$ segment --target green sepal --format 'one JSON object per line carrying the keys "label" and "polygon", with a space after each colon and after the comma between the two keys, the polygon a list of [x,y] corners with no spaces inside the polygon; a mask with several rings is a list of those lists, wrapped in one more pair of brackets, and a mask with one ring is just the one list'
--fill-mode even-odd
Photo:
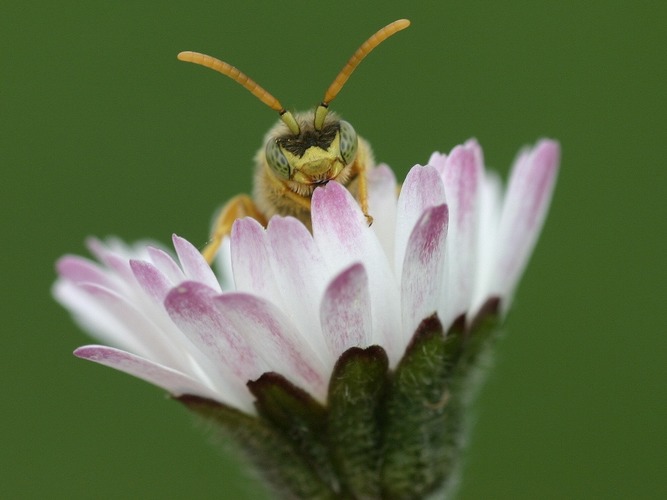
{"label": "green sepal", "polygon": [[331,455],[341,482],[341,495],[356,498],[380,498],[380,470],[382,454],[382,430],[380,424],[383,400],[385,395],[388,378],[388,360],[384,349],[378,346],[372,346],[366,349],[352,348],[346,351],[338,360],[334,368],[329,385],[328,403],[329,415],[327,429]]}
{"label": "green sepal", "polygon": [[393,375],[386,401],[384,462],[381,474],[383,498],[400,499],[412,499],[421,498],[439,488],[454,468],[459,449],[458,440],[460,433],[460,416],[450,408],[452,397],[449,386],[449,379],[461,352],[462,333],[456,330],[446,337],[439,319],[434,315],[421,323]]}
{"label": "green sepal", "polygon": [[292,443],[270,425],[258,418],[244,413],[209,399],[188,395],[175,398],[211,425],[213,431],[227,444],[231,439],[267,482],[274,494],[284,498],[302,499],[303,498],[328,500],[337,498],[333,491],[318,476],[304,457],[299,454]]}
{"label": "green sepal", "polygon": [[337,490],[337,484],[336,476],[328,453],[326,439],[326,409],[304,390],[296,386],[279,374],[272,372],[266,372],[258,379],[247,383],[249,390],[256,397],[255,405],[260,416],[288,439],[311,466],[322,480]]}
{"label": "green sepal", "polygon": [[[474,397],[477,389],[481,384],[482,379],[488,364],[492,346],[500,331],[500,303],[498,299],[494,298],[488,300],[481,308],[468,330],[462,333],[462,349],[452,374],[452,383],[455,393],[462,404],[467,406]],[[451,330],[448,335],[452,334]]]}

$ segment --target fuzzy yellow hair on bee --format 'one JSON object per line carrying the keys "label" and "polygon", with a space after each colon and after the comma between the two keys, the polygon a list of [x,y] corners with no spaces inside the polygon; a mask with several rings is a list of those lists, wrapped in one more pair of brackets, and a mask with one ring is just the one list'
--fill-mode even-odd
{"label": "fuzzy yellow hair on bee", "polygon": [[256,155],[253,197],[243,194],[235,196],[223,206],[216,220],[209,243],[202,252],[208,263],[212,262],[224,237],[230,234],[233,223],[236,219],[247,216],[253,217],[265,226],[273,215],[290,215],[297,218],[310,228],[311,197],[316,187],[333,180],[343,185],[354,195],[369,223],[373,220],[368,210],[367,172],[375,166],[371,150],[367,141],[357,135],[351,124],[341,119],[328,108],[359,64],[372,50],[391,36],[409,26],[409,20],[402,19],[393,22],[377,31],[358,48],[328,88],[321,103],[315,110],[294,114],[286,110],[276,98],[238,69],[223,61],[201,53],[186,51],[178,54],[179,60],[204,66],[219,72],[240,84],[266,105],[280,114],[280,121],[266,133],[265,146]]}

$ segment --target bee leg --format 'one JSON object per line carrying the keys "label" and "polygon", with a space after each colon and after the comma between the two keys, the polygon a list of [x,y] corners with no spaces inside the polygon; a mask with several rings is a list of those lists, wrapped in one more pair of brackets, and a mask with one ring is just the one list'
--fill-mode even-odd
{"label": "bee leg", "polygon": [[215,222],[209,242],[201,252],[206,261],[210,264],[212,263],[224,237],[228,236],[231,232],[234,221],[240,218],[248,216],[252,217],[265,226],[267,221],[257,208],[251,197],[243,194],[236,196],[227,202],[220,211]]}
{"label": "bee leg", "polygon": [[366,174],[366,168],[363,162],[357,162],[358,188],[358,197],[360,205],[362,212],[367,220],[368,226],[371,226],[373,222],[373,218],[368,212],[368,190]]}

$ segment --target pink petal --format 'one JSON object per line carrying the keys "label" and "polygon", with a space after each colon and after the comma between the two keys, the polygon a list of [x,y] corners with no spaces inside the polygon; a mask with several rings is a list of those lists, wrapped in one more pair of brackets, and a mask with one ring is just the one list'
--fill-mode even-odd
{"label": "pink petal", "polygon": [[58,274],[63,278],[74,283],[95,283],[110,288],[115,288],[115,285],[104,270],[97,264],[87,259],[76,256],[64,256],[58,260],[56,267]]}
{"label": "pink petal", "polygon": [[186,240],[174,234],[172,240],[177,254],[181,263],[182,268],[187,279],[197,281],[210,287],[217,291],[221,291],[219,283],[215,275],[212,270],[198,250],[190,243]]}
{"label": "pink petal", "polygon": [[407,344],[422,320],[438,311],[438,307],[442,302],[442,288],[446,269],[444,265],[444,259],[447,240],[448,218],[448,207],[443,204],[426,210],[417,222],[410,237],[405,255],[405,261],[402,267],[403,273],[401,284],[403,331],[403,346]]}
{"label": "pink petal", "polygon": [[107,366],[111,367],[134,376],[164,389],[174,396],[189,394],[220,400],[220,395],[200,382],[181,372],[139,356],[115,348],[95,345],[79,347],[74,351],[74,355],[80,358],[89,360]]}
{"label": "pink petal", "polygon": [[225,318],[213,301],[217,294],[214,290],[198,282],[186,281],[175,288],[168,294],[165,300],[165,308],[174,322],[196,347],[216,365],[223,368],[221,376],[226,376],[226,368],[237,377],[237,382],[243,386],[248,380],[257,378],[269,368],[259,359],[254,348],[229,320]]}
{"label": "pink petal", "polygon": [[450,214],[448,234],[447,273],[446,306],[441,314],[441,320],[445,325],[468,310],[471,304],[476,280],[477,258],[477,245],[479,218],[480,185],[483,174],[483,166],[480,162],[482,158],[480,149],[476,142],[470,141],[464,146],[457,146],[448,157],[442,170],[442,176]]}
{"label": "pink petal", "polygon": [[276,216],[271,219],[267,228],[268,246],[275,281],[280,284],[280,293],[284,310],[308,340],[315,352],[326,352],[326,346],[320,331],[319,306],[326,285],[325,281],[327,277],[326,266],[310,232],[301,222],[293,218]]}
{"label": "pink petal", "polygon": [[557,142],[549,140],[542,140],[532,150],[522,153],[513,167],[506,195],[498,233],[498,255],[495,284],[496,290],[504,297],[510,297],[527,263],[543,224],[553,191],[560,160],[560,149]]}
{"label": "pink petal", "polygon": [[402,187],[398,201],[394,269],[397,276],[401,276],[401,268],[403,264],[408,241],[415,225],[426,209],[446,203],[444,185],[436,169],[431,166],[421,166],[417,165],[410,170]]}
{"label": "pink petal", "polygon": [[248,292],[269,299],[281,296],[277,288],[271,265],[266,231],[262,225],[254,219],[247,217],[234,222],[231,238],[231,258],[236,290]]}
{"label": "pink petal", "polygon": [[330,283],[325,292],[320,309],[320,314],[323,334],[333,360],[337,360],[343,352],[352,347],[366,348],[372,343],[371,304],[368,286],[368,277],[363,265],[357,263],[342,272]]}
{"label": "pink petal", "polygon": [[[346,257],[340,253],[327,250],[328,246],[319,243],[327,241],[344,251],[348,255],[358,255],[363,252],[368,230],[368,224],[357,203],[349,192],[338,183],[334,182],[317,188],[313,194],[312,201],[312,213],[313,233],[320,249],[331,255],[324,255],[324,257]],[[342,258],[343,262],[349,260]]]}
{"label": "pink petal", "polygon": [[215,303],[221,312],[238,330],[262,359],[269,370],[279,373],[303,388],[324,400],[326,395],[327,380],[324,376],[324,364],[315,351],[305,343],[307,336],[310,332],[306,332],[306,336],[300,335],[290,320],[276,307],[264,299],[246,293],[230,293],[216,296]]}
{"label": "pink petal", "polygon": [[400,323],[400,299],[395,277],[382,247],[375,234],[368,225],[356,201],[348,191],[337,183],[331,182],[324,186],[317,188],[313,194],[312,207],[313,235],[330,273],[337,274],[356,263],[362,263],[368,274],[372,308],[373,342],[385,347],[392,363],[397,362],[401,355],[403,346],[399,347],[396,325]]}
{"label": "pink petal", "polygon": [[129,260],[131,251],[123,245],[118,240],[111,240],[109,244],[117,247],[116,252],[99,240],[94,238],[89,238],[85,241],[89,249],[97,258],[101,262],[114,271],[125,281],[129,283],[133,283],[133,276],[129,266]]}
{"label": "pink petal", "polygon": [[86,238],[86,245],[89,250],[99,261],[105,264],[110,267],[108,260],[109,256],[113,255],[113,252],[109,250],[103,242],[98,239],[93,237]]}
{"label": "pink petal", "polygon": [[140,260],[130,260],[130,266],[138,283],[141,287],[154,302],[158,304],[162,304],[167,294],[173,286],[173,283],[154,265],[148,262]]}

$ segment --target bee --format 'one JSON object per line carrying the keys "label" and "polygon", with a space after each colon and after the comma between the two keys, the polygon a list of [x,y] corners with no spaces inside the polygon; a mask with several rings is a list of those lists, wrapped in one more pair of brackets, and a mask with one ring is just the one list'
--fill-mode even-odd
{"label": "bee", "polygon": [[256,153],[253,196],[237,195],[224,205],[216,219],[209,242],[202,251],[204,258],[211,264],[224,238],[230,234],[234,220],[248,215],[265,226],[273,215],[288,215],[299,219],[311,230],[310,210],[312,194],[317,187],[334,180],[346,187],[355,197],[369,224],[374,220],[368,211],[367,171],[375,167],[372,152],[367,141],[357,135],[351,124],[328,110],[329,106],[361,61],[375,48],[389,37],[409,26],[410,21],[402,19],[391,23],[377,31],[358,48],[328,88],[322,101],[315,110],[294,114],[286,110],[277,99],[238,69],[225,62],[204,54],[189,51],[178,53],[179,60],[204,66],[219,72],[240,84],[266,105],[280,114],[280,120],[265,136],[265,146]]}

